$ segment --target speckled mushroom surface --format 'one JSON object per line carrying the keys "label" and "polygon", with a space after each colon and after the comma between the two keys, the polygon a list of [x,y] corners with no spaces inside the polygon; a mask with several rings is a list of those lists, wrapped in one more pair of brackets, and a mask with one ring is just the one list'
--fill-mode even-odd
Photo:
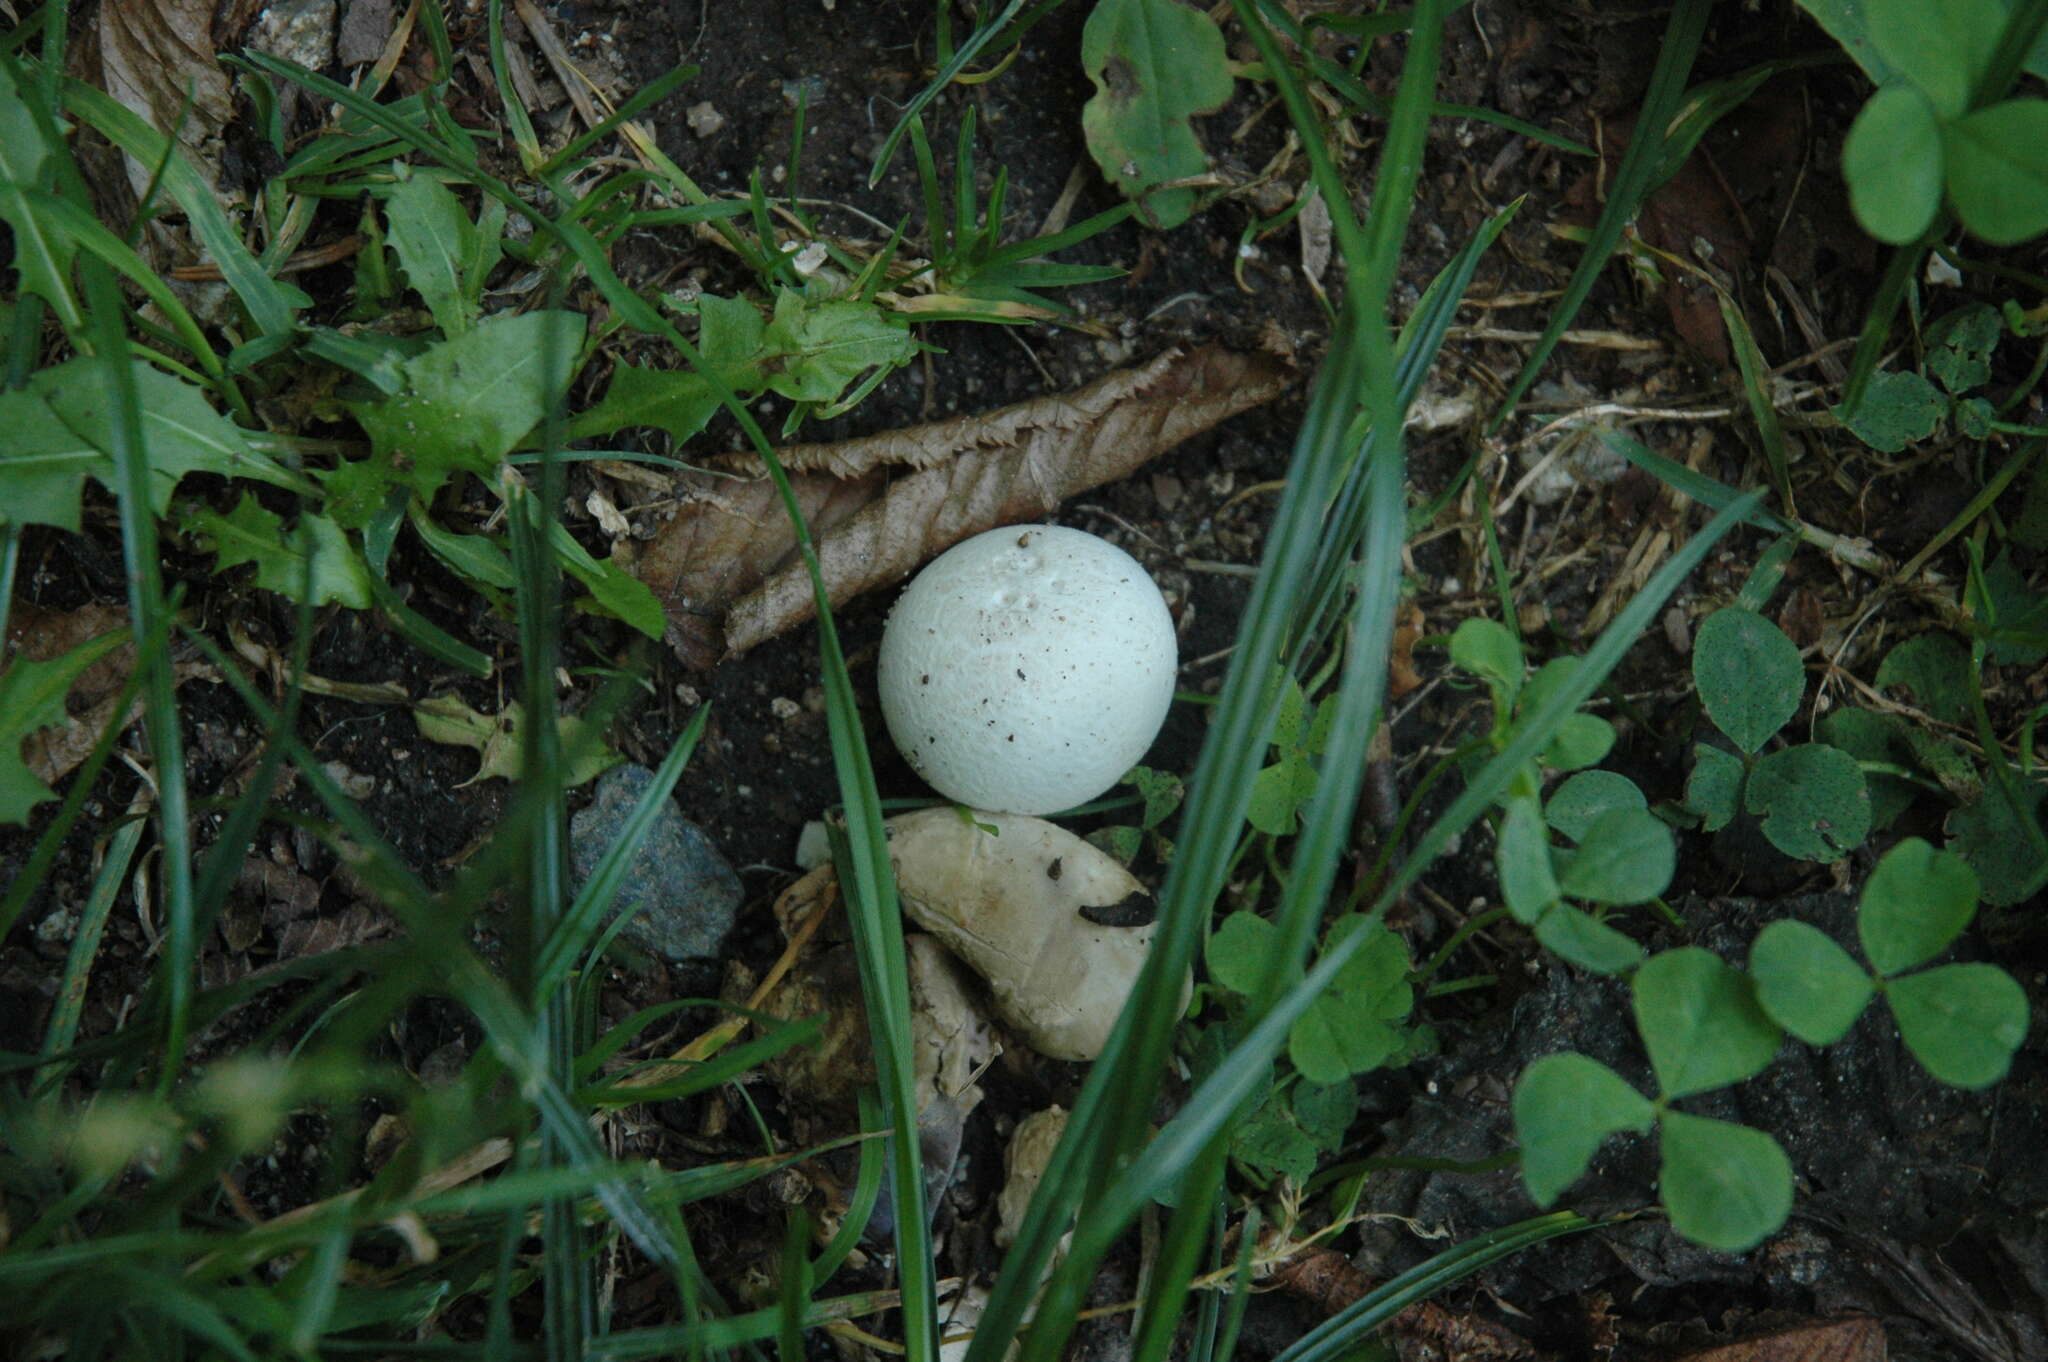
{"label": "speckled mushroom surface", "polygon": [[1107,791],[1149,748],[1165,719],[1176,683],[1177,649],[1172,618],[1155,584],[1136,559],[1101,538],[1066,527],[1029,525],[992,530],[959,543],[929,563],[898,599],[885,628],[877,669],[881,703],[891,736],[912,767],[940,794],[976,809],[1044,815],[1083,803]]}

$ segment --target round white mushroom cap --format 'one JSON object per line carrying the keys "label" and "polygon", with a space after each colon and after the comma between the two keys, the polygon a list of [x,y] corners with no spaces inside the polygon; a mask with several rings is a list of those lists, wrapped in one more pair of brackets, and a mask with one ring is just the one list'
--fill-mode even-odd
{"label": "round white mushroom cap", "polygon": [[1157,587],[1137,560],[1103,539],[1071,528],[1032,525],[1001,528],[962,541],[927,565],[900,597],[887,621],[878,660],[879,692],[890,735],[913,768],[941,795],[976,809],[1038,815],[1074,807],[1111,788],[1149,749],[1170,707],[1178,667],[1173,619]]}

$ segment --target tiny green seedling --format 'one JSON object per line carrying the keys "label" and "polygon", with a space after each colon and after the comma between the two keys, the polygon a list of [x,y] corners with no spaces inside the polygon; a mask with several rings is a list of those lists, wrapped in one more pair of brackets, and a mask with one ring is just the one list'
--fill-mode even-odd
{"label": "tiny green seedling", "polygon": [[1282,676],[1271,737],[1275,760],[1260,771],[1254,781],[1246,816],[1253,828],[1276,837],[1291,836],[1297,831],[1300,813],[1314,796],[1318,777],[1313,760],[1326,748],[1335,711],[1335,697],[1327,697],[1310,710],[1303,688],[1292,676]]}
{"label": "tiny green seedling", "polygon": [[[1953,803],[1945,819],[1946,849],[1960,855],[1976,874],[1984,901],[2004,907],[2031,897],[2048,874],[2048,861],[2040,854],[2040,814],[2048,787],[2036,770],[2020,770],[2014,777],[2016,804],[1996,776],[1951,733],[1970,728],[1981,684],[1977,656],[1953,635],[1930,631],[1902,641],[1884,657],[1874,679],[1878,689],[1908,701],[1934,723],[1910,722],[1901,715],[1860,708],[1842,708],[1823,720],[1819,730],[1830,743],[1852,754],[1867,770],[1873,802],[1872,828],[1885,827],[1928,793]],[[1980,573],[1972,561],[1972,592],[1981,611],[1985,654],[2004,647],[2031,657],[2032,630],[2002,623],[2004,619],[2027,623],[2048,605],[2016,580],[2009,565]]]}
{"label": "tiny green seedling", "polygon": [[1982,302],[1967,304],[1935,320],[1925,331],[1925,371],[1930,377],[1911,371],[1875,371],[1853,412],[1839,407],[1834,413],[1861,442],[1882,453],[1896,453],[1933,435],[1945,420],[1965,438],[1981,439],[1992,432],[2000,414],[1986,398],[1968,395],[1990,381],[1990,358],[2008,325],[1997,310]]}
{"label": "tiny green seedling", "polygon": [[1804,697],[1804,671],[1797,647],[1770,621],[1750,610],[1728,606],[1703,620],[1694,639],[1692,671],[1703,709],[1735,750],[1703,743],[1694,748],[1695,765],[1686,785],[1685,804],[1708,831],[1720,831],[1744,811],[1758,818],[1765,837],[1784,854],[1799,860],[1834,862],[1863,843],[1873,823],[1869,786],[1854,755],[1828,743],[1803,743],[1763,751],[1767,742],[1794,717]]}
{"label": "tiny green seedling", "polygon": [[1195,208],[1195,190],[1175,183],[1204,174],[1209,161],[1188,120],[1221,107],[1231,97],[1234,81],[1222,32],[1206,13],[1175,0],[1098,0],[1083,30],[1082,65],[1098,91],[1083,108],[1082,121],[1089,149],[1105,177],[1138,205],[1141,216],[1150,225],[1163,230],[1182,224]]}
{"label": "tiny green seedling", "polygon": [[[1427,1029],[1406,1024],[1415,1000],[1407,947],[1399,936],[1361,913],[1341,915],[1324,934],[1325,951],[1357,932],[1368,937],[1333,983],[1290,1028],[1286,1050],[1293,1074],[1271,1082],[1233,1138],[1232,1156],[1253,1170],[1305,1181],[1321,1154],[1336,1152],[1356,1110],[1355,1077],[1379,1068],[1407,1063],[1434,1043]],[[1237,1038],[1249,999],[1261,989],[1279,944],[1279,928],[1253,911],[1239,910],[1223,920],[1209,938],[1204,954],[1210,981],[1196,996],[1216,1004],[1219,1015],[1198,1030],[1193,1041],[1197,1068],[1223,1054]]]}
{"label": "tiny green seedling", "polygon": [[1088,840],[1128,867],[1148,840],[1157,861],[1162,865],[1172,863],[1173,843],[1160,832],[1161,825],[1180,807],[1185,795],[1185,785],[1179,774],[1142,766],[1133,767],[1120,782],[1135,789],[1142,805],[1137,824],[1118,824],[1097,829],[1086,836]]}
{"label": "tiny green seedling", "polygon": [[[1540,796],[1540,773],[1525,771],[1504,798],[1495,855],[1505,907],[1550,950],[1580,967],[1600,973],[1624,972],[1642,960],[1642,949],[1600,916],[1609,908],[1650,902],[1666,890],[1674,872],[1676,850],[1671,831],[1648,810],[1648,801],[1637,786],[1619,773],[1586,769],[1606,756],[1616,738],[1611,723],[1592,714],[1567,715],[1540,758],[1550,770],[1575,772],[1545,801]],[[1574,676],[1579,658],[1555,658],[1530,676],[1521,643],[1498,622],[1476,618],[1462,622],[1449,643],[1453,664],[1483,680],[1494,697],[1490,744],[1499,750],[1511,740],[1517,723]],[[1574,845],[1559,847],[1550,840],[1554,831]]]}

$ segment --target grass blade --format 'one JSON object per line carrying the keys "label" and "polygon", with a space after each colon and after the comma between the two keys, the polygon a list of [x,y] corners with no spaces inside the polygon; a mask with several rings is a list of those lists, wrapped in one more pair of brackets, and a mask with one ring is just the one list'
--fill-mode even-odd
{"label": "grass blade", "polygon": [[1525,1220],[1478,1237],[1435,1256],[1380,1286],[1314,1329],[1276,1356],[1273,1362],[1337,1362],[1357,1348],[1371,1332],[1407,1306],[1428,1298],[1448,1285],[1539,1242],[1591,1228],[1593,1222],[1567,1210]]}
{"label": "grass blade", "polygon": [[543,941],[535,967],[533,986],[536,999],[550,994],[566,980],[606,909],[610,907],[650,828],[665,806],[703,733],[710,715],[710,706],[701,706],[676,741],[626,821],[620,833],[568,909]]}

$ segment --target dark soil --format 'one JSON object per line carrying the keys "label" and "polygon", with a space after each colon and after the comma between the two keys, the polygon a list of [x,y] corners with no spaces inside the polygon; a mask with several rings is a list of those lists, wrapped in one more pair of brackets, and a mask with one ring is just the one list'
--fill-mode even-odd
{"label": "dark soil", "polygon": [[[1867,1065],[1850,1075],[1799,1059],[1734,1095],[1730,1115],[1779,1131],[1809,1183],[1786,1234],[1742,1258],[1690,1251],[1655,1222],[1534,1252],[1446,1303],[1506,1322],[1559,1355],[1662,1356],[1770,1324],[1863,1311],[1883,1318],[1904,1357],[2013,1358],[2048,1356],[2040,1321],[2048,1295],[2047,1190],[2031,1157],[2048,1097],[2038,1049],[1992,1094],[1930,1087],[1875,1033],[1829,1061]],[[1522,440],[1560,412],[1601,401],[1743,410],[1724,338],[1681,285],[1655,299],[1610,267],[1539,388],[1497,438],[1479,432],[1500,393],[1543,323],[1579,251],[1558,229],[1591,221],[1604,186],[1590,165],[1477,119],[1437,119],[1393,309],[1398,318],[1488,215],[1527,196],[1472,286],[1475,301],[1430,384],[1426,402],[1466,413],[1411,435],[1410,501],[1435,498],[1475,452],[1496,505],[1528,470]],[[772,194],[797,186],[830,230],[878,241],[868,218],[920,225],[923,205],[907,149],[873,189],[866,176],[900,106],[930,78],[931,7],[919,0],[557,5],[557,29],[629,90],[681,61],[701,73],[652,115],[663,149],[712,193],[740,190],[758,169]],[[827,441],[1064,391],[1181,342],[1245,343],[1276,326],[1312,366],[1326,329],[1291,227],[1239,249],[1304,176],[1298,156],[1259,190],[1287,132],[1264,87],[1240,81],[1236,100],[1200,125],[1221,179],[1244,188],[1166,235],[1126,223],[1063,257],[1126,269],[1123,278],[1063,294],[1085,326],[929,326],[930,362],[895,374],[847,416],[806,427],[804,439]],[[1800,382],[1829,372],[1812,351],[1856,334],[1879,261],[1849,223],[1836,170],[1840,137],[1861,96],[1850,69],[1821,67],[1775,80],[1708,138],[1695,180],[1641,230],[1713,245],[1767,356]],[[656,765],[701,702],[714,716],[676,797],[741,872],[750,896],[730,952],[758,972],[781,948],[767,905],[793,877],[797,833],[838,801],[809,626],[698,674],[600,620],[572,621],[567,666],[651,668],[613,737],[628,758]],[[1354,1153],[1474,1160],[1507,1145],[1507,1088],[1529,1057],[1572,1044],[1633,1072],[1639,1066],[1621,991],[1551,966],[1516,932],[1478,938],[1447,972],[1494,975],[1495,986],[1428,1005],[1444,1053],[1380,1084]],[[1183,688],[1211,691],[1221,679],[1273,498],[1257,489],[1286,475],[1300,392],[1187,443],[1131,479],[1063,506],[1058,519],[1118,541],[1160,579],[1182,624]],[[1607,0],[1482,0],[1451,19],[1439,98],[1514,115],[1614,155],[1655,60],[1663,13]],[[1581,650],[1641,537],[1662,528],[1681,541],[1703,518],[1633,472],[1523,495],[1499,522],[1523,630],[1541,657]],[[506,811],[503,781],[468,782],[475,756],[421,740],[406,707],[309,696],[299,731],[316,756],[350,775],[375,826],[431,884],[446,882]],[[927,115],[943,147],[971,105],[978,167],[1007,171],[1011,230],[1034,233],[1078,173],[1074,221],[1114,203],[1081,142],[1080,4],[1046,17],[999,78],[946,92]],[[1678,798],[1697,716],[1684,705],[1686,622],[1734,593],[1765,541],[1738,535],[1707,561],[1615,678],[1623,742],[1610,761],[1658,801]],[[1812,435],[1797,473],[1802,514],[1812,523],[1910,555],[1981,481],[1961,452],[1931,448],[1901,473],[1836,431]],[[99,838],[136,791],[117,769],[0,955],[0,1048],[35,1049]],[[206,946],[210,983],[283,959],[291,923],[339,922],[366,900],[320,843],[278,824],[258,839],[257,856],[292,886],[251,890]],[[1393,1216],[1338,1244],[1377,1276],[1443,1247],[1402,1227],[1462,1237],[1534,1212],[1513,1178],[1390,1177],[1372,1203]],[[1077,1069],[1012,1059],[990,1075],[948,1198],[955,1268],[984,1269],[1003,1134],[1023,1112],[1074,1091]],[[1679,884],[1689,939],[1735,952],[1753,932],[1726,929],[1821,904],[1826,874],[1733,862],[1684,833]],[[315,674],[499,708],[518,674],[481,684],[439,669],[369,615],[324,611],[310,649]],[[1409,584],[1430,636],[1497,609],[1470,485],[1412,550]],[[31,533],[22,552],[20,599],[54,611],[123,599],[117,533],[103,507],[83,539]],[[261,732],[224,685],[198,677],[182,687],[195,789],[231,795],[250,774]],[[1495,896],[1490,835],[1476,829],[1403,908],[1402,926],[1420,957]],[[1720,5],[1696,80],[1829,46],[1789,3]],[[1397,707],[1389,771],[1397,798],[1485,716],[1470,691],[1432,683]],[[1763,478],[1746,415],[1636,424],[1635,437],[1732,485]],[[733,261],[684,234],[625,240],[615,258],[631,283],[732,293],[746,284]],[[292,610],[174,556],[201,627],[289,651]],[[475,646],[508,656],[511,628],[424,555],[402,553],[393,570],[421,611]],[[105,1034],[143,991],[151,943],[132,913],[117,913],[96,969],[82,1035]],[[872,596],[838,617],[887,798],[928,793],[881,738],[871,665],[888,599]],[[780,1237],[759,1188],[692,1221],[712,1271],[740,1273]],[[684,1162],[728,1150],[706,1110],[661,1106],[621,1137],[624,1153]],[[1836,626],[1856,618],[1870,583],[1803,553],[1781,598]],[[410,1011],[394,1056],[416,1072],[475,1046],[473,1029],[430,999]],[[1601,1162],[1588,1203],[1620,1210],[1648,1204],[1654,1172],[1647,1150],[1626,1145]],[[2048,958],[2025,905],[1992,921],[2004,962],[2038,999]],[[1246,1328],[1244,1356],[1270,1356],[1318,1316],[1311,1304],[1262,1296]],[[606,1017],[688,992],[662,965],[634,959],[608,981]],[[269,1215],[318,1195],[320,1170],[287,1160],[244,1188]],[[1203,738],[1203,710],[1179,705],[1148,765],[1187,772]],[[1341,155],[1359,207],[1369,204],[1378,128],[1361,117]],[[657,1322],[671,1308],[646,1280],[622,1287],[620,1323]],[[1391,95],[1403,48],[1390,40],[1365,65],[1367,83]],[[272,1021],[234,1014],[201,1046],[242,1044]],[[1894,634],[1932,622],[1922,605],[1901,596],[1880,617]],[[1796,330],[1773,269],[1811,306],[1818,342]],[[0,833],[0,878],[13,878],[32,842]],[[2039,700],[2040,673],[2009,677],[2008,710]],[[1085,1355],[1115,1358],[1121,1331],[1096,1328]],[[481,19],[452,25],[459,50],[483,51]],[[356,941],[391,930],[372,907],[352,920]],[[1415,655],[1427,683],[1449,671],[1440,647]],[[708,137],[684,120],[703,101],[723,119]],[[1103,1301],[1127,1296],[1133,1268],[1121,1261]],[[802,159],[789,165],[799,94],[805,103]],[[735,432],[714,423],[706,447],[730,448]],[[317,805],[295,787],[284,803],[310,817]],[[580,517],[588,473],[577,473],[569,506]],[[1866,677],[1878,652],[1843,659]]]}

